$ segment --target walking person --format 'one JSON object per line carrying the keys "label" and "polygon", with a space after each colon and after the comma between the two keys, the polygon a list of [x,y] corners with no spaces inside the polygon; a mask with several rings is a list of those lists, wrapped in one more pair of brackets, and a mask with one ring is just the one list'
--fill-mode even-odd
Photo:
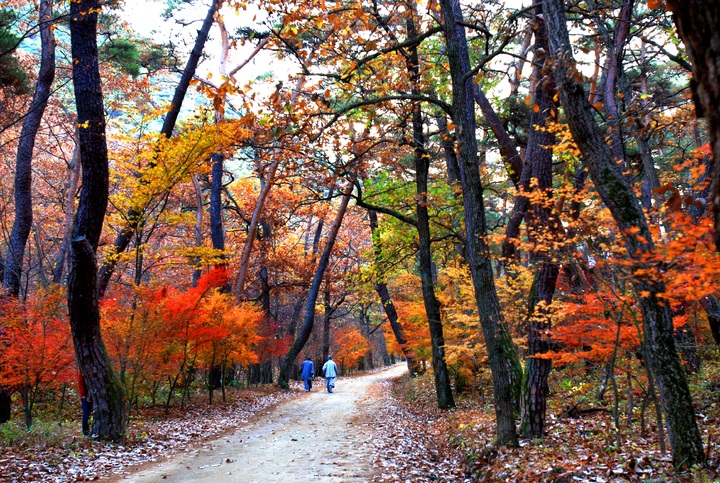
{"label": "walking person", "polygon": [[314,365],[312,361],[310,356],[308,356],[305,361],[302,362],[301,367],[301,379],[303,380],[306,392],[310,392],[312,388],[312,381],[314,378],[315,372]]}
{"label": "walking person", "polygon": [[336,363],[332,360],[332,356],[328,356],[328,361],[323,365],[322,369],[326,382],[326,386],[328,393],[332,393],[335,385],[335,381],[337,376],[337,367]]}

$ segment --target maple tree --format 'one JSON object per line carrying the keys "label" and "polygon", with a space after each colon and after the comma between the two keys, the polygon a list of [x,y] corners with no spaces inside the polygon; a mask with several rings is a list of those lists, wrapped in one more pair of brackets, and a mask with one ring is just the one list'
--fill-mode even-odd
{"label": "maple tree", "polygon": [[52,389],[56,390],[75,379],[75,371],[71,337],[66,323],[63,303],[65,295],[61,287],[53,286],[46,290],[40,290],[24,301],[13,298],[6,298],[2,300],[3,324],[2,343],[5,347],[0,356],[0,366],[3,370],[0,374],[0,383],[5,387],[18,387],[22,396],[25,423],[28,429],[33,425],[33,412],[36,404],[43,394]]}

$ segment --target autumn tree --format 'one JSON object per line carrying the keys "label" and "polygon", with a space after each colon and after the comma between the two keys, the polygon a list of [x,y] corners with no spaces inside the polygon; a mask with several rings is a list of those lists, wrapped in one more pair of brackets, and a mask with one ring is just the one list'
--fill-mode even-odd
{"label": "autumn tree", "polygon": [[470,71],[468,47],[459,2],[443,0],[440,4],[444,20],[444,29],[453,90],[453,120],[458,127],[457,132],[468,250],[468,261],[475,289],[475,295],[493,377],[494,397],[497,422],[497,437],[500,444],[517,445],[517,433],[515,428],[513,385],[519,382],[519,365],[513,342],[505,326],[493,282],[494,278],[488,247],[484,241],[487,229],[485,218],[485,209],[477,146],[472,77]]}
{"label": "autumn tree", "polygon": [[73,82],[79,130],[79,154],[82,167],[82,186],[77,213],[73,225],[71,249],[71,266],[68,282],[68,304],[70,324],[78,363],[88,389],[88,395],[94,409],[92,433],[101,439],[120,441],[124,439],[126,426],[125,398],[123,389],[113,369],[100,332],[100,316],[98,302],[97,270],[96,253],[107,206],[108,192],[108,160],[102,90],[98,65],[97,34],[97,20],[100,4],[94,0],[71,3],[71,39],[73,60]]}
{"label": "autumn tree", "polygon": [[[174,92],[171,104],[165,116],[160,132],[161,136],[167,139],[172,136],[182,105],[191,82],[194,76],[216,14],[223,0],[213,0],[208,10],[201,28],[198,33],[194,46]],[[104,296],[119,259],[118,255],[126,250],[138,229],[142,226],[142,213],[135,210],[130,210],[127,215],[125,224],[120,228],[111,249],[106,254],[98,276],[98,286],[100,298]]]}
{"label": "autumn tree", "polygon": [[307,341],[313,328],[315,316],[315,306],[323,279],[327,268],[336,238],[349,203],[351,193],[354,188],[354,182],[349,182],[346,187],[333,224],[327,236],[324,248],[315,270],[315,274],[307,296],[307,300],[305,304],[305,312],[301,332],[296,336],[281,365],[278,383],[281,387],[288,388],[290,368]]}
{"label": "autumn tree", "polygon": [[[627,184],[618,166],[614,161],[614,156],[594,118],[583,87],[577,80],[577,72],[567,29],[564,3],[558,0],[543,0],[543,10],[553,62],[555,80],[558,85],[560,100],[575,141],[582,153],[598,193],[611,212],[622,234],[629,258],[635,262],[634,271],[643,269],[643,254],[654,252],[654,243],[644,214],[635,195]],[[657,380],[667,421],[675,466],[702,463],[705,458],[686,380],[677,353],[672,332],[672,316],[669,305],[659,299],[666,290],[665,283],[653,277],[641,275],[642,271],[632,281],[640,301],[644,324],[645,352],[650,368]]]}
{"label": "autumn tree", "polygon": [[26,428],[32,427],[35,405],[49,389],[57,390],[60,384],[67,384],[75,379],[74,360],[72,352],[70,334],[65,319],[63,299],[65,295],[60,287],[54,286],[46,291],[40,290],[30,296],[24,301],[13,298],[2,299],[3,329],[1,341],[6,347],[0,355],[0,383],[5,387],[17,387],[22,397]]}
{"label": "autumn tree", "polygon": [[[718,26],[720,22],[720,10],[717,4],[701,0],[667,0],[667,8],[672,12],[679,36],[683,41],[692,65],[693,78],[691,84],[694,95],[697,117],[707,119],[713,154],[713,187],[711,196],[715,221],[715,243],[720,251],[720,184],[718,180],[720,176],[720,119],[715,108],[720,97],[720,82],[717,77],[717,70],[720,65],[720,52],[716,47],[720,33]],[[654,1],[648,3],[649,8],[659,8],[662,2]]]}

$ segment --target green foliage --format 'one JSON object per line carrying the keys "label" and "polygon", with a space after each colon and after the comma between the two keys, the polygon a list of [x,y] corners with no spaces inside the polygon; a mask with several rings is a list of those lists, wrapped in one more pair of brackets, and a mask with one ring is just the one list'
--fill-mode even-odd
{"label": "green foliage", "polygon": [[0,425],[0,444],[9,446],[20,447],[28,447],[38,445],[58,446],[63,448],[70,449],[77,446],[77,438],[73,437],[80,433],[80,425],[75,422],[71,422],[60,420],[50,417],[38,417],[34,419],[33,426],[27,429],[21,420],[11,421]]}
{"label": "green foliage", "polygon": [[0,86],[12,87],[19,94],[26,94],[30,92],[30,86],[27,74],[14,54],[21,39],[14,30],[13,27],[17,19],[17,13],[12,10],[0,10]]}
{"label": "green foliage", "polygon": [[123,72],[133,77],[139,76],[141,66],[140,62],[141,58],[136,42],[129,39],[120,39],[114,39],[102,46],[99,53],[101,60],[114,63]]}
{"label": "green foliage", "polygon": [[175,13],[180,10],[184,7],[192,4],[192,0],[166,0],[166,10],[162,14],[163,19],[168,19],[172,18]]}

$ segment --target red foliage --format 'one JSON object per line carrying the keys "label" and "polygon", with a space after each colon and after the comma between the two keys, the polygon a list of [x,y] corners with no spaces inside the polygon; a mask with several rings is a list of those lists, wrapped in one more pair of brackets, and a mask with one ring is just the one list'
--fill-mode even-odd
{"label": "red foliage", "polygon": [[0,353],[0,384],[8,386],[28,385],[34,387],[66,383],[75,379],[72,364],[74,357],[69,326],[64,319],[64,293],[57,286],[45,291],[41,290],[31,295],[24,303],[16,298],[0,298],[0,306],[2,330],[0,337],[3,349]]}

